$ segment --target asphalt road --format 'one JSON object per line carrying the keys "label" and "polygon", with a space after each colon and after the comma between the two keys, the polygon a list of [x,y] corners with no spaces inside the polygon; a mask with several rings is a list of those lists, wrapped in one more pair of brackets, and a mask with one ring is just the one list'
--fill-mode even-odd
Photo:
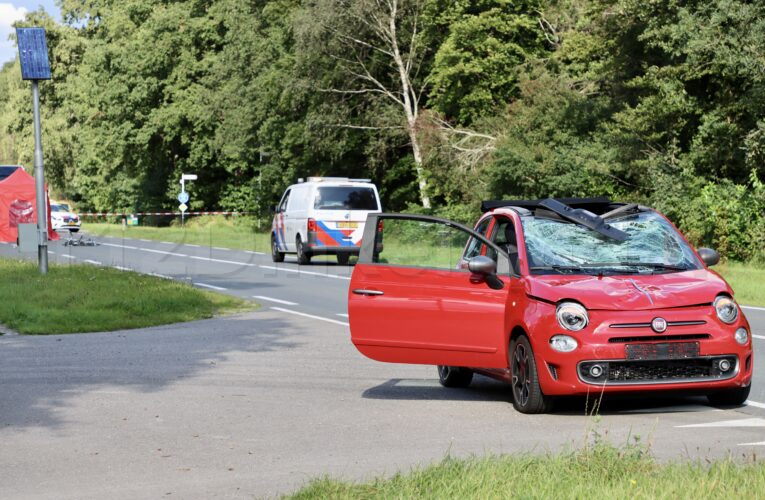
{"label": "asphalt road", "polygon": [[[355,480],[391,473],[451,456],[525,451],[542,452],[580,447],[597,433],[618,445],[638,435],[660,459],[761,456],[765,446],[765,370],[756,361],[754,389],[748,407],[721,409],[708,406],[704,398],[658,399],[608,399],[601,408],[599,419],[586,416],[582,400],[568,401],[553,415],[526,416],[513,411],[507,386],[480,376],[469,389],[441,389],[433,367],[376,363],[356,353],[348,338],[345,300],[351,268],[326,264],[299,267],[293,263],[274,265],[267,254],[104,238],[100,247],[51,246],[51,261],[110,265],[156,273],[260,301],[265,308],[253,314],[141,330],[83,335],[33,337],[2,336],[0,345],[0,498],[145,498],[165,496],[189,498],[274,496],[294,490],[311,478],[327,474]],[[754,329],[758,361],[765,351],[765,309],[744,309]],[[15,248],[0,244],[0,255],[18,255]]]}

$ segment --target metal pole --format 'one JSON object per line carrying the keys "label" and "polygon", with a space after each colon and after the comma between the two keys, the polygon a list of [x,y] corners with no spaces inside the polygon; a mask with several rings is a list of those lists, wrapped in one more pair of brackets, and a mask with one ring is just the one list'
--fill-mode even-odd
{"label": "metal pole", "polygon": [[[185,181],[182,173],[181,183],[182,189],[181,193],[185,193]],[[185,211],[181,210],[181,224],[183,228],[184,226],[184,221]]]}
{"label": "metal pole", "polygon": [[47,215],[47,198],[45,190],[45,185],[43,163],[39,102],[39,89],[37,80],[32,80],[33,108],[35,145],[34,154],[34,166],[36,189],[37,223],[38,233],[38,256],[39,270],[41,274],[47,274],[48,270],[48,259],[47,244],[48,238]]}

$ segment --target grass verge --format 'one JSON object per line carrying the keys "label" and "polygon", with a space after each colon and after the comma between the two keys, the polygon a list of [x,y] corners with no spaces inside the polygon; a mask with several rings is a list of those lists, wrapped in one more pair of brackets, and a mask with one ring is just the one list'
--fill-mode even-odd
{"label": "grass verge", "polygon": [[755,306],[765,307],[765,268],[759,267],[754,265],[731,262],[729,262],[714,267],[728,282],[734,290],[736,300],[739,304]]}
{"label": "grass verge", "polygon": [[0,323],[20,333],[31,334],[53,334],[107,331],[145,327],[208,318],[220,314],[251,310],[257,307],[252,303],[230,296],[199,290],[180,282],[143,275],[137,273],[87,265],[50,266],[48,275],[40,276],[36,264],[0,258]]}
{"label": "grass verge", "polygon": [[93,235],[120,238],[148,239],[152,240],[167,241],[178,244],[192,244],[264,252],[270,252],[270,241],[268,232],[256,232],[250,224],[243,223],[220,216],[192,219],[184,226],[175,225],[164,227],[138,226],[124,226],[117,224],[83,222],[83,229]]}
{"label": "grass verge", "polygon": [[460,460],[448,458],[436,465],[404,474],[397,474],[389,479],[377,479],[361,485],[325,478],[314,481],[293,495],[284,498],[301,499],[328,498],[338,499],[443,498],[478,499],[503,498],[751,498],[765,491],[765,464],[742,465],[726,459],[709,463],[681,463],[659,464],[645,451],[636,445],[619,449],[603,443],[580,452],[542,456],[493,456]]}

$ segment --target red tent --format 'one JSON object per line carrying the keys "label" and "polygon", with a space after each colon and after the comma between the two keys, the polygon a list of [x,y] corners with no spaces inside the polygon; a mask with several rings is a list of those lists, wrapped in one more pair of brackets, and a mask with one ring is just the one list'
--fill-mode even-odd
{"label": "red tent", "polygon": [[[7,242],[16,242],[18,237],[18,223],[36,223],[36,206],[35,183],[34,177],[28,174],[20,167],[5,167],[0,167],[0,241]],[[50,217],[50,207],[48,202],[47,212],[49,240],[58,240],[59,236],[52,228]]]}

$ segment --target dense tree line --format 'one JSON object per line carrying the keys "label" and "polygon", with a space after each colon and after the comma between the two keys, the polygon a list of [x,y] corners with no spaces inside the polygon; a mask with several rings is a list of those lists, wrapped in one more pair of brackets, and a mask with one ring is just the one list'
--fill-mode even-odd
{"label": "dense tree line", "polygon": [[[200,181],[193,185],[191,208],[266,211],[290,182],[309,175],[371,177],[380,187],[387,210],[427,210],[466,220],[474,218],[481,198],[604,195],[651,204],[666,212],[697,243],[711,244],[738,259],[765,259],[765,3],[736,0],[670,0],[658,2],[629,0],[171,0],[60,0],[65,23],[56,23],[43,11],[32,12],[22,24],[47,27],[54,79],[42,85],[46,169],[54,189],[88,209],[127,210],[171,208],[181,172],[197,172]],[[18,63],[8,63],[0,73],[0,163],[32,164],[30,89],[20,79]]]}

